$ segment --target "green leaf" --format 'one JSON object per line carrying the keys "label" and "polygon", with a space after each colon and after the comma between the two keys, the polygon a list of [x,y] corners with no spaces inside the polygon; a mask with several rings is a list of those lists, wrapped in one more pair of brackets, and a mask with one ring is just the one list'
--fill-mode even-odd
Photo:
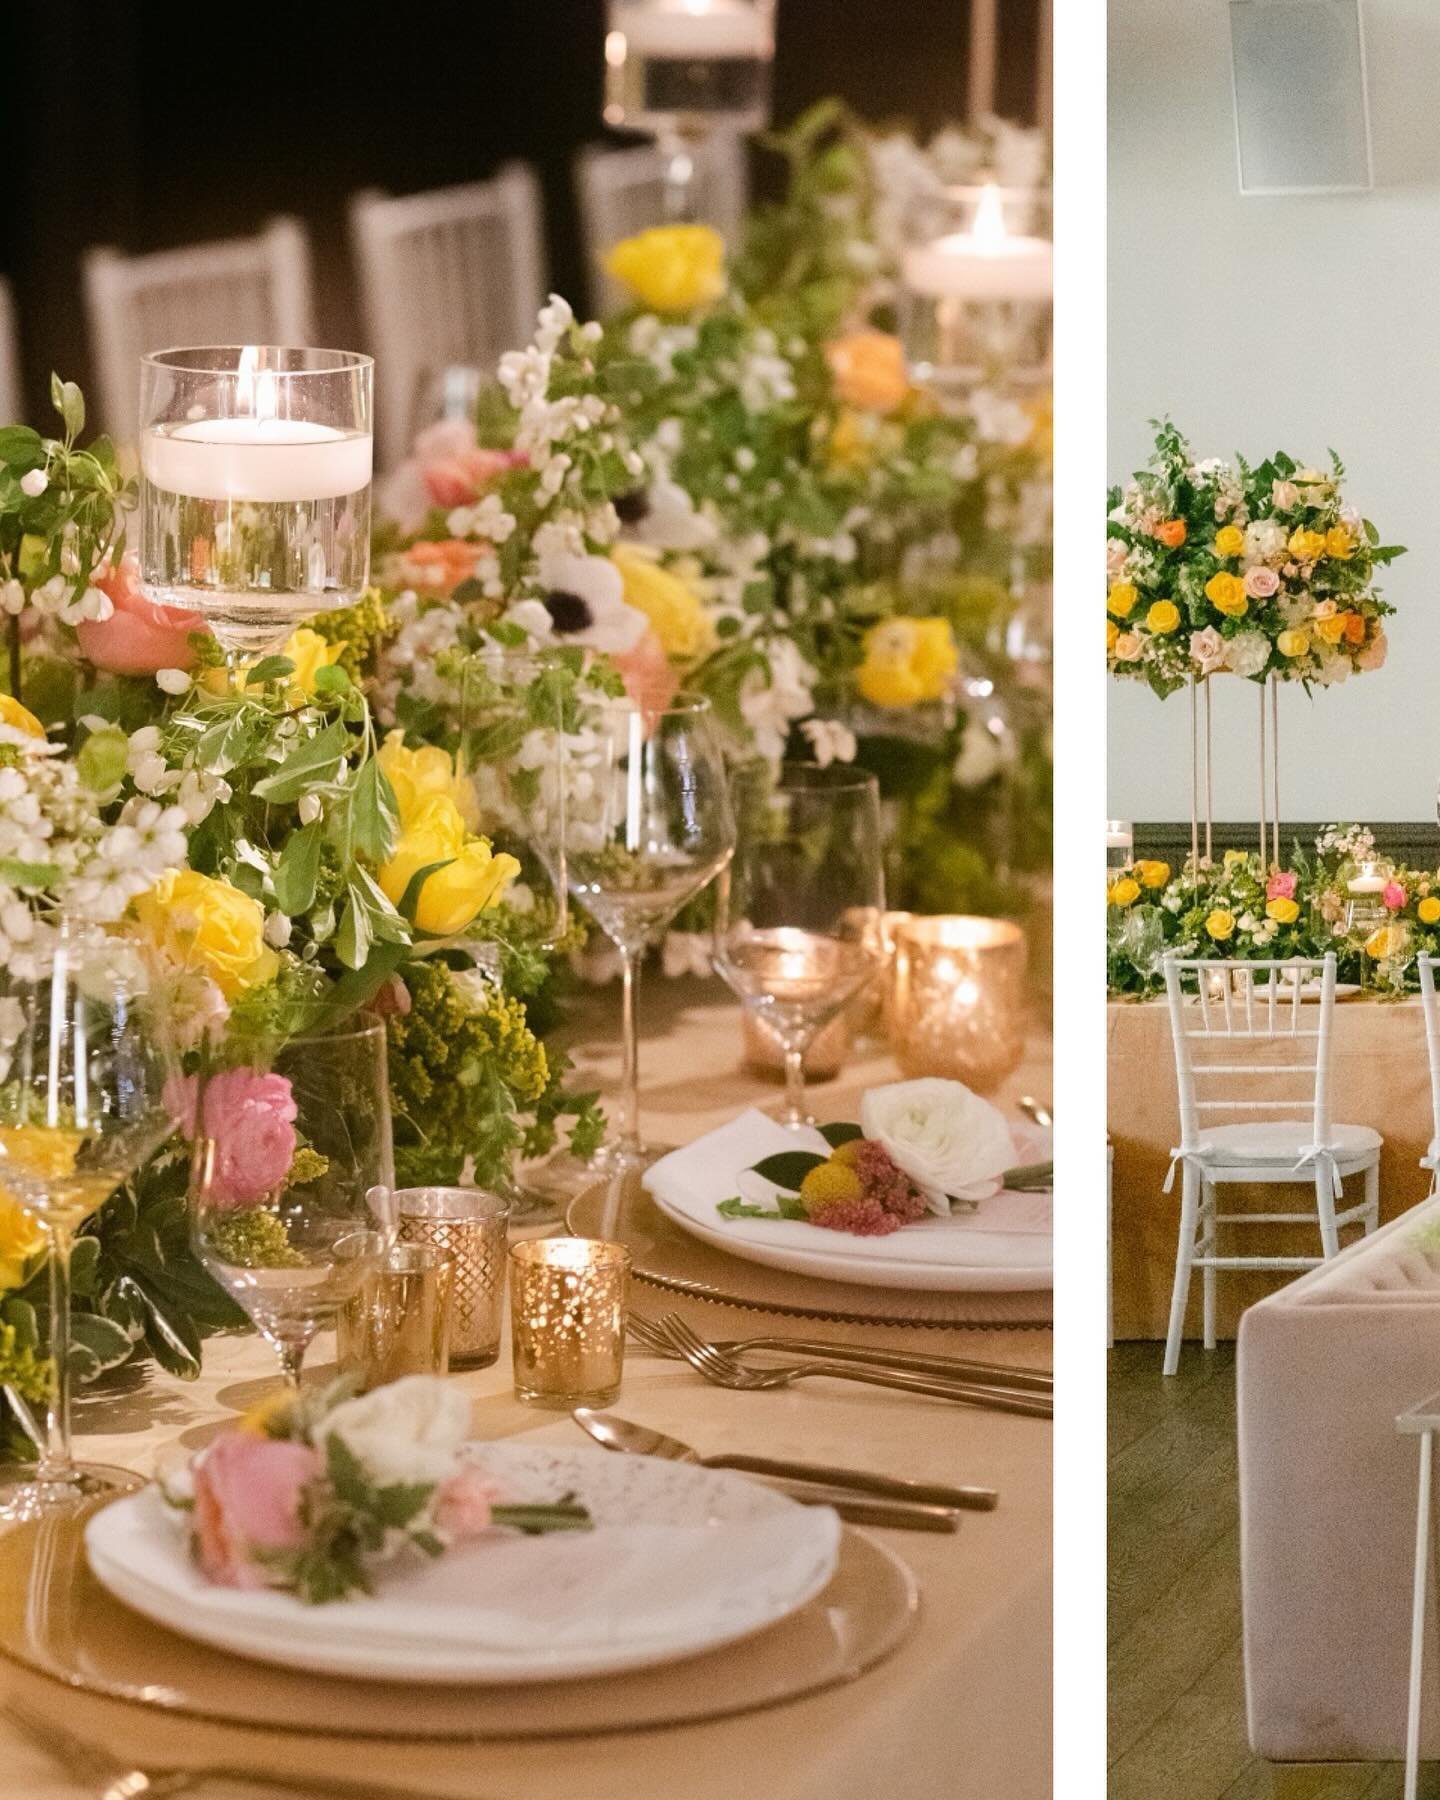
{"label": "green leaf", "polygon": [[77,384],[63,380],[52,371],[51,382],[51,399],[53,405],[62,418],[68,438],[73,440],[83,431],[85,419],[85,405],[82,393]]}
{"label": "green leaf", "polygon": [[798,1191],[805,1176],[825,1163],[828,1158],[816,1152],[798,1151],[786,1151],[767,1157],[754,1166],[754,1172],[785,1190]]}
{"label": "green leaf", "polygon": [[353,685],[350,676],[344,667],[338,663],[322,665],[316,669],[313,680],[315,691],[321,693],[339,693],[349,690]]}
{"label": "green leaf", "polygon": [[347,969],[357,970],[364,964],[373,941],[369,910],[362,898],[358,900],[354,888],[348,888],[346,901],[335,940],[336,955]]}
{"label": "green leaf", "polygon": [[408,883],[397,908],[402,917],[414,925],[416,911],[424,884],[431,874],[449,866],[456,859],[448,858],[425,866],[417,870]]}
{"label": "green leaf", "polygon": [[88,1300],[95,1296],[101,1248],[97,1239],[87,1235],[77,1238],[74,1244],[71,1263],[71,1287],[74,1297]]}
{"label": "green leaf", "polygon": [[0,858],[0,880],[19,888],[46,888],[60,879],[61,871],[58,865],[46,863],[34,863],[11,857]]}
{"label": "green leaf", "polygon": [[0,462],[19,468],[24,472],[45,462],[45,452],[40,434],[27,426],[15,424],[0,427]]}
{"label": "green leaf", "polygon": [[324,829],[321,821],[315,821],[294,831],[287,841],[275,869],[273,883],[277,905],[281,911],[292,918],[307,912],[314,902],[324,838]]}
{"label": "green leaf", "polygon": [[404,1527],[421,1512],[434,1491],[434,1483],[394,1484],[374,1490],[373,1510],[386,1525],[398,1529]]}
{"label": "green leaf", "polygon": [[291,658],[278,654],[264,657],[253,666],[246,675],[245,683],[246,687],[263,685],[270,682],[279,681],[293,674],[296,666]]}
{"label": "green leaf", "polygon": [[376,758],[372,756],[362,767],[352,790],[351,809],[355,843],[360,852],[378,865],[388,860],[393,852],[400,826],[398,802],[392,786]]}
{"label": "green leaf", "polygon": [[282,762],[275,773],[257,782],[252,791],[256,797],[280,804],[294,801],[314,788],[333,781],[352,743],[351,735],[341,721],[335,721],[301,746]]}
{"label": "green leaf", "polygon": [[90,1382],[106,1370],[120,1365],[131,1357],[134,1341],[130,1332],[122,1326],[96,1313],[79,1312],[72,1309],[70,1328],[72,1342],[71,1369],[73,1376],[82,1383]]}
{"label": "green leaf", "polygon": [[819,1126],[820,1133],[833,1150],[842,1144],[862,1138],[864,1134],[860,1125],[852,1123],[836,1122]]}
{"label": "green leaf", "polygon": [[361,1510],[368,1510],[371,1489],[362,1466],[337,1432],[329,1432],[325,1440],[327,1473],[338,1498]]}

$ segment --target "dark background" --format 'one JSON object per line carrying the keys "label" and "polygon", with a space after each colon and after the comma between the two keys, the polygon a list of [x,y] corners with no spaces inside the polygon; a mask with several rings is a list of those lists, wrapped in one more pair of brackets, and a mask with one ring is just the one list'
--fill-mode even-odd
{"label": "dark background", "polygon": [[[571,162],[579,145],[600,139],[604,0],[470,0],[470,4],[292,4],[247,0],[225,7],[117,0],[0,0],[0,268],[16,286],[21,356],[30,418],[43,421],[50,369],[85,383],[90,377],[79,285],[79,255],[93,243],[141,252],[252,231],[276,211],[297,214],[310,228],[319,342],[358,343],[344,230],[345,199],[363,185],[405,193],[483,177],[512,157],[535,164],[543,182],[552,286],[580,303],[585,288],[571,185]],[[774,118],[783,124],[815,99],[838,93],[872,121],[907,119],[924,133],[964,116],[969,0],[779,0]],[[1033,120],[1039,0],[1001,0],[996,111],[1021,121]]]}

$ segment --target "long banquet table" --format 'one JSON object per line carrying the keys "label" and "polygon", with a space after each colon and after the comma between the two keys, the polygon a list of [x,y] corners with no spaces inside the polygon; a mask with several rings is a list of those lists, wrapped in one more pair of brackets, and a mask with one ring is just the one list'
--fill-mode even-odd
{"label": "long banquet table", "polygon": [[[1108,1011],[1108,1125],[1114,1152],[1112,1255],[1115,1332],[1118,1339],[1162,1339],[1166,1336],[1178,1225],[1178,1189],[1167,1196],[1162,1190],[1179,1123],[1168,1009],[1163,1001],[1133,1002],[1111,1001]],[[1423,1015],[1418,999],[1390,1003],[1357,997],[1337,1003],[1333,1021],[1332,1108],[1335,1121],[1373,1126],[1384,1138],[1381,1166],[1381,1218],[1387,1221],[1426,1198],[1431,1176],[1418,1165],[1433,1130]],[[1223,1272],[1217,1286],[1218,1330],[1233,1337],[1242,1310],[1293,1277],[1293,1272]],[[1318,1233],[1312,1226],[1227,1227],[1240,1254],[1293,1253],[1319,1255]],[[1285,1210],[1304,1209],[1304,1189],[1289,1192],[1233,1184],[1223,1190],[1223,1211],[1275,1210],[1283,1193]],[[1200,1335],[1200,1280],[1193,1280],[1186,1336]],[[1255,1054],[1255,1046],[1236,1044],[1236,1055]]]}
{"label": "long banquet table", "polygon": [[[746,1395],[717,1390],[684,1366],[630,1350],[618,1411],[714,1452],[724,1448],[837,1462],[920,1478],[994,1485],[1002,1497],[995,1513],[967,1515],[955,1537],[897,1531],[876,1532],[913,1570],[922,1592],[919,1623],[896,1653],[857,1682],[767,1711],[673,1729],[542,1742],[430,1746],[291,1737],[206,1724],[69,1691],[0,1660],[0,1687],[128,1762],[154,1767],[241,1764],[303,1782],[307,1774],[391,1784],[464,1800],[705,1800],[875,1800],[1042,1800],[1050,1794],[1050,1425],[851,1384],[810,1381],[788,1391]],[[655,1136],[682,1142],[776,1091],[738,1070],[739,1020],[708,985],[657,982],[645,997],[642,1092],[646,1123]],[[148,1472],[177,1445],[197,1447],[271,1382],[272,1353],[250,1335],[208,1343],[201,1379],[188,1385],[154,1372],[125,1395],[87,1396],[76,1409],[82,1454]],[[917,1346],[1041,1366],[1052,1363],[1048,1329],[933,1330],[817,1326],[696,1301],[679,1308],[713,1336],[811,1328],[896,1347]],[[581,1441],[571,1420],[522,1406],[512,1396],[508,1341],[497,1366],[458,1377],[473,1396],[476,1435],[566,1444]],[[78,1800],[96,1790],[68,1779],[0,1718],[0,1794],[20,1800]],[[897,1076],[888,1054],[857,1061],[815,1093],[821,1114],[842,1118],[862,1087]],[[1050,1094],[1049,1042],[1034,1035],[1025,1063],[997,1098]],[[607,1041],[614,1035],[614,993],[586,997],[576,1037]],[[581,1075],[613,1083],[617,1058],[612,1052],[582,1059]],[[636,1283],[635,1302],[651,1314],[670,1309],[670,1297]]]}

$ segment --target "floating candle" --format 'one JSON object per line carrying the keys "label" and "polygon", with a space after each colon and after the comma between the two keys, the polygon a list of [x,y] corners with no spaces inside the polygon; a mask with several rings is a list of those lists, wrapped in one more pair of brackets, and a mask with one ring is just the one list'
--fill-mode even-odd
{"label": "floating candle", "polygon": [[150,427],[142,434],[141,463],[146,480],[164,492],[213,501],[292,502],[344,497],[368,486],[372,478],[373,438],[369,433],[350,432],[304,420],[240,416],[204,419]]}
{"label": "floating candle", "polygon": [[1053,293],[1053,248],[1047,239],[1011,235],[1005,227],[1000,190],[992,183],[984,186],[971,231],[949,234],[905,252],[902,268],[904,283],[914,293],[936,299],[1048,301]]}
{"label": "floating candle", "polygon": [[644,5],[616,9],[616,23],[632,54],[657,58],[681,58],[697,60],[768,57],[772,54],[769,12],[738,0],[686,0],[682,4]]}

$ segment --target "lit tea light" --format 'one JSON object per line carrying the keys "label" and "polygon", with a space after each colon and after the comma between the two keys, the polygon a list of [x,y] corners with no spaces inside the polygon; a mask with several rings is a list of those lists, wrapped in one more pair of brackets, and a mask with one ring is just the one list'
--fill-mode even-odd
{"label": "lit tea light", "polygon": [[668,0],[665,4],[633,6],[622,9],[623,27],[606,35],[606,61],[612,65],[624,61],[627,52],[656,57],[681,57],[691,60],[742,58],[771,55],[770,17],[744,0]]}
{"label": "lit tea light", "polygon": [[1001,192],[994,182],[985,184],[969,231],[952,233],[906,251],[902,266],[904,283],[913,293],[936,299],[1047,301],[1053,296],[1053,247],[1047,239],[1011,234],[1006,228]]}
{"label": "lit tea light", "polygon": [[965,916],[915,917],[898,928],[891,1007],[891,1036],[896,1059],[906,1076],[940,1076],[960,1080],[978,1091],[989,1091],[1018,1066],[1025,1048],[1025,936],[1018,926],[1006,921]]}
{"label": "lit tea light", "polygon": [[1347,883],[1348,891],[1354,895],[1369,895],[1382,894],[1387,884],[1388,877],[1381,865],[1375,862],[1365,862],[1360,865],[1360,872]]}
{"label": "lit tea light", "polygon": [[515,1392],[522,1401],[559,1409],[609,1405],[619,1393],[623,1369],[629,1253],[623,1245],[579,1238],[559,1237],[520,1242],[510,1247],[510,1266]]}

